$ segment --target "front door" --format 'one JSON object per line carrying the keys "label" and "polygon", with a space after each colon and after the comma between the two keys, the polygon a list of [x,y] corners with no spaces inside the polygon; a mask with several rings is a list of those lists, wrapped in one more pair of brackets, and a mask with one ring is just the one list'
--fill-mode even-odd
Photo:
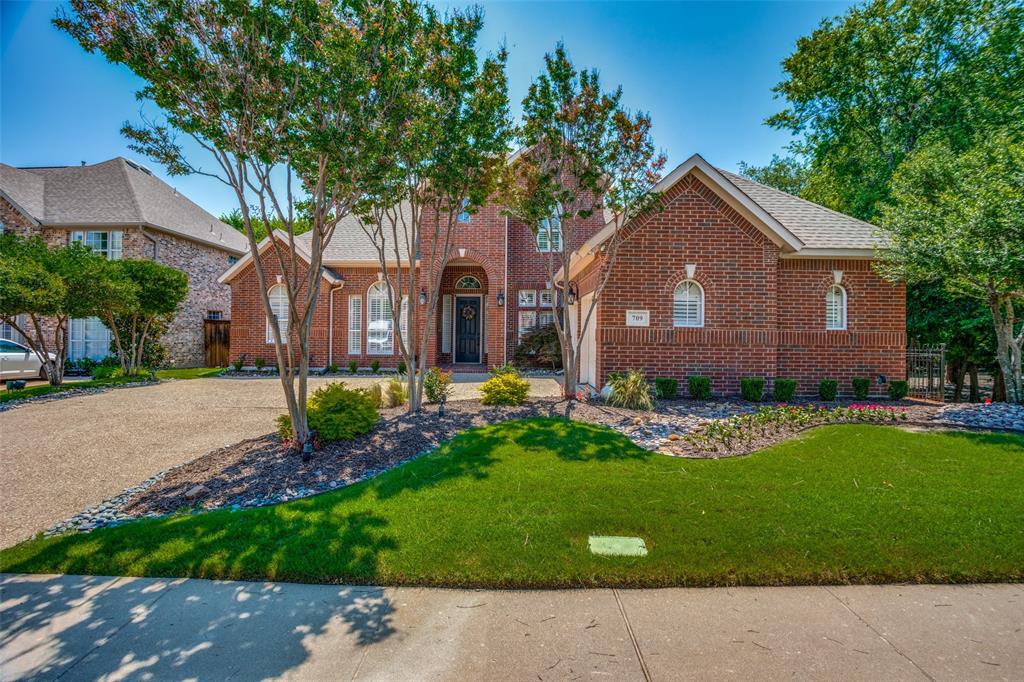
{"label": "front door", "polygon": [[456,341],[454,363],[482,363],[480,338],[481,334],[481,302],[479,297],[457,296],[455,300],[455,337]]}

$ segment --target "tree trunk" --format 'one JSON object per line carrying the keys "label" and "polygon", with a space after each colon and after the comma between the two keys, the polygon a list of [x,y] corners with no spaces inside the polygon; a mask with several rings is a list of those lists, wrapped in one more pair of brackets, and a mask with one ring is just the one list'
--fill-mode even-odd
{"label": "tree trunk", "polygon": [[969,402],[974,403],[980,402],[980,390],[979,383],[978,368],[975,363],[971,362],[968,368],[970,375],[970,385]]}
{"label": "tree trunk", "polygon": [[[990,297],[990,307],[992,311],[997,341],[997,358],[1004,382],[1007,401],[1019,404],[1024,403],[1024,387],[1021,375],[1021,348],[1014,336],[1013,322],[1014,322],[1012,302],[993,293]],[[1007,313],[1002,312],[1005,306]]]}
{"label": "tree trunk", "polygon": [[578,382],[578,374],[574,347],[570,338],[569,343],[563,343],[563,397],[567,400],[573,400],[577,398]]}
{"label": "tree trunk", "polygon": [[950,371],[950,378],[954,384],[953,402],[962,402],[965,377],[967,370],[967,363],[959,360],[950,363],[949,369]]}
{"label": "tree trunk", "polygon": [[1002,372],[997,368],[994,373],[993,378],[993,389],[992,402],[1007,402],[1007,397],[1006,384]]}

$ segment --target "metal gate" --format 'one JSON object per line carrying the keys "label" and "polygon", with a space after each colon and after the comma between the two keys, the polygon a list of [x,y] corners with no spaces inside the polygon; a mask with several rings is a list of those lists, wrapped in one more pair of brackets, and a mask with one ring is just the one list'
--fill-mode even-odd
{"label": "metal gate", "polygon": [[228,363],[230,338],[230,320],[217,320],[205,319],[204,324],[204,343],[205,367],[226,367]]}
{"label": "metal gate", "polygon": [[908,387],[908,397],[943,402],[945,393],[945,375],[944,344],[932,346],[909,346],[906,352],[906,367]]}

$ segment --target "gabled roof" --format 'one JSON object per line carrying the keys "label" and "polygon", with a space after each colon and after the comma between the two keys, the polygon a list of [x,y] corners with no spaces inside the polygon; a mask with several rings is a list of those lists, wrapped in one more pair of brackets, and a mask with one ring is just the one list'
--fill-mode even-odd
{"label": "gabled roof", "polygon": [[[220,276],[217,281],[222,284],[228,283],[252,261],[252,253],[247,253]],[[258,252],[261,256],[271,245],[271,237],[287,246],[289,238],[287,233],[279,229],[263,239],[258,245]],[[343,285],[345,279],[327,267],[321,267],[321,274],[329,283],[336,286]],[[312,259],[305,243],[296,236],[295,241],[295,253],[309,265]]]}
{"label": "gabled roof", "polygon": [[143,225],[236,253],[243,253],[247,247],[245,237],[206,211],[140,165],[120,157],[96,164],[64,167],[18,168],[0,163],[0,193],[20,211],[36,223],[49,226],[78,227],[127,225]]}
{"label": "gabled roof", "polygon": [[[335,229],[330,242],[324,247],[323,262],[328,265],[363,264],[371,265],[379,263],[379,256],[376,247],[364,230],[358,217],[350,213],[339,222]],[[399,205],[399,218],[407,223],[411,221],[411,205],[406,201]],[[386,248],[385,253],[389,261],[393,259],[393,249],[389,241],[390,231],[386,226],[384,235]],[[296,241],[301,243],[308,251],[311,243],[312,233],[306,233],[296,237]],[[402,263],[408,263],[408,246],[404,243],[399,243]],[[404,231],[399,228],[399,235]]]}
{"label": "gabled roof", "polygon": [[879,245],[876,226],[774,188],[759,183],[734,173],[718,169],[729,181],[799,237],[807,248],[872,249]]}
{"label": "gabled roof", "polygon": [[[779,247],[784,257],[871,257],[876,247],[884,246],[884,241],[878,237],[875,226],[724,170],[713,167],[698,154],[694,154],[671,172],[654,187],[652,191],[663,194],[688,175],[693,174]],[[575,276],[593,259],[602,243],[613,236],[616,226],[611,221],[579,248],[574,257],[570,275]]]}

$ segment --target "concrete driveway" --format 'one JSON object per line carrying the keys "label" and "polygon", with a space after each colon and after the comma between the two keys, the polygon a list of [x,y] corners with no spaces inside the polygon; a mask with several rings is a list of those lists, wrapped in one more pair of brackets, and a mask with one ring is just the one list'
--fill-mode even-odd
{"label": "concrete driveway", "polygon": [[[167,468],[191,460],[211,450],[274,431],[273,419],[285,409],[279,379],[205,378],[110,390],[104,393],[29,404],[0,413],[0,488],[5,512],[0,519],[0,547],[10,546]],[[453,399],[478,397],[479,376],[458,376]],[[535,396],[559,395],[556,379],[531,379],[532,391]],[[366,386],[382,378],[358,377],[343,380],[354,386]],[[312,389],[338,379],[312,378]]]}
{"label": "concrete driveway", "polygon": [[1024,680],[1024,589],[1019,585],[937,585],[627,590],[525,591],[457,590],[62,576],[0,576],[0,679],[118,680],[123,679],[462,680],[551,680],[574,679],[641,680]]}

